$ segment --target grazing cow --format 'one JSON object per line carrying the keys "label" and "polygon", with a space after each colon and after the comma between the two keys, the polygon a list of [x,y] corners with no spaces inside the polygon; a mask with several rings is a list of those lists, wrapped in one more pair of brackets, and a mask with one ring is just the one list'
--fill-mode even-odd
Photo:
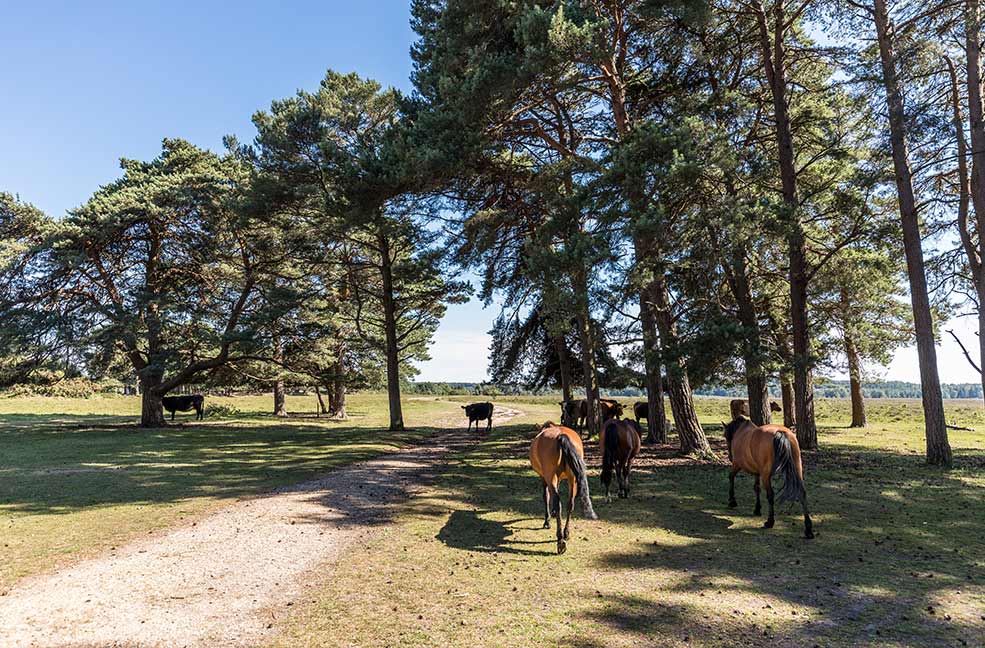
{"label": "grazing cow", "polygon": [[[744,416],[748,418],[750,417],[748,402],[743,399],[735,399],[730,401],[730,410],[733,420],[740,416]],[[769,405],[771,412],[776,413],[781,412],[782,408],[776,402],[771,400]]]}
{"label": "grazing cow", "polygon": [[462,407],[469,419],[469,424],[468,431],[470,431],[474,421],[477,432],[479,422],[483,420],[487,420],[487,431],[492,430],[493,404],[490,402],[474,403]]}
{"label": "grazing cow", "polygon": [[200,394],[192,394],[194,395],[176,396],[166,396],[162,398],[162,404],[165,410],[171,414],[171,420],[174,421],[176,411],[186,412],[194,409],[196,412],[196,420],[202,420],[204,417],[204,396]]}

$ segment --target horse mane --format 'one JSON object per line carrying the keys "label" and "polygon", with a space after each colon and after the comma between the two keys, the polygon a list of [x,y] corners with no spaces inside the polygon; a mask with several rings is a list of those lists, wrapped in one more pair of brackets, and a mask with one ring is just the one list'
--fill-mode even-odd
{"label": "horse mane", "polygon": [[542,430],[553,427],[557,427],[557,423],[556,425],[553,421],[547,421],[540,426],[539,429]]}
{"label": "horse mane", "polygon": [[735,434],[742,428],[744,423],[751,423],[750,419],[741,415],[737,415],[732,422],[726,425],[724,429],[726,442],[731,445]]}

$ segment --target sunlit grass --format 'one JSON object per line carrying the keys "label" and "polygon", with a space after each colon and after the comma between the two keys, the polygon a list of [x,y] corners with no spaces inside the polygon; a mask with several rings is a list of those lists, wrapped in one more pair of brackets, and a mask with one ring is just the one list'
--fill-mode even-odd
{"label": "sunlit grass", "polygon": [[[985,645],[985,431],[950,435],[959,465],[949,472],[923,465],[920,402],[896,401],[870,404],[870,427],[857,432],[838,427],[849,420],[846,402],[819,401],[822,451],[808,456],[807,480],[818,536],[814,541],[802,540],[802,520],[790,506],[779,507],[776,529],[766,532],[752,515],[752,481],[739,481],[737,510],[728,510],[726,470],[719,465],[653,461],[636,472],[632,498],[607,503],[596,497],[597,522],[573,519],[573,536],[565,556],[554,555],[553,530],[541,530],[542,508],[537,480],[524,459],[533,421],[556,416],[549,399],[523,399],[520,406],[532,412],[521,424],[503,428],[453,459],[440,482],[405,508],[399,525],[335,568],[312,602],[298,607],[277,644],[283,646],[642,646],[938,646]],[[710,437],[722,435],[717,422],[728,412],[726,399],[698,399],[698,413]],[[982,424],[978,403],[948,403],[949,418],[971,426]],[[598,487],[596,447],[588,445],[593,487]]]}

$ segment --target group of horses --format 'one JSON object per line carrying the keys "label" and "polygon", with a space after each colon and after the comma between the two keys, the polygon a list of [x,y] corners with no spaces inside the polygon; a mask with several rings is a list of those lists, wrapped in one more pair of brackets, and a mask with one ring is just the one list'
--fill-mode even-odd
{"label": "group of horses", "polygon": [[[804,538],[813,539],[813,525],[808,509],[800,450],[795,434],[785,426],[773,424],[758,426],[748,418],[748,406],[743,411],[739,400],[730,403],[732,421],[723,425],[730,463],[728,507],[735,508],[735,476],[742,471],[754,477],[755,508],[752,515],[762,516],[761,490],[765,490],[769,508],[764,528],[772,528],[775,523],[774,507],[776,498],[772,483],[772,476],[781,475],[784,481],[778,497],[780,502],[792,501],[801,503],[804,519]],[[590,519],[597,519],[591,500],[582,439],[578,432],[567,425],[548,421],[541,426],[530,447],[530,464],[542,480],[544,507],[544,529],[551,528],[551,518],[556,519],[557,554],[565,553],[570,535],[570,520],[576,497],[580,499],[584,515]],[[601,482],[608,500],[614,476],[619,498],[629,497],[631,466],[641,448],[643,434],[638,420],[622,419],[623,405],[607,399],[601,402],[605,418],[600,431],[599,445],[602,456]],[[567,405],[578,401],[561,402],[564,423],[577,424],[583,417],[571,418]],[[561,504],[559,484],[566,481],[568,485],[568,504],[565,512]],[[778,411],[776,404],[771,402],[771,410]]]}

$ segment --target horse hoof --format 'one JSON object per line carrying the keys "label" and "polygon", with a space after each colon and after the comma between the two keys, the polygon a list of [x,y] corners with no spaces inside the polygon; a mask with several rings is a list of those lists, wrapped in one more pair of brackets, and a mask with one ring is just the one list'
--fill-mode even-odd
{"label": "horse hoof", "polygon": [[560,555],[566,552],[566,542],[563,540],[559,540],[557,544],[557,554]]}
{"label": "horse hoof", "polygon": [[736,501],[735,500],[731,500],[730,502],[729,500],[728,507],[731,508],[735,508],[738,506]]}
{"label": "horse hoof", "polygon": [[774,527],[774,521],[773,519],[769,519],[763,524],[763,528],[770,529]]}
{"label": "horse hoof", "polygon": [[754,508],[753,515],[756,516],[761,516],[761,509],[757,508],[755,510]]}
{"label": "horse hoof", "polygon": [[549,529],[550,527],[550,523],[549,521],[545,521],[542,528],[545,529]]}
{"label": "horse hoof", "polygon": [[805,532],[805,539],[814,539],[815,535],[812,531],[809,530]]}

